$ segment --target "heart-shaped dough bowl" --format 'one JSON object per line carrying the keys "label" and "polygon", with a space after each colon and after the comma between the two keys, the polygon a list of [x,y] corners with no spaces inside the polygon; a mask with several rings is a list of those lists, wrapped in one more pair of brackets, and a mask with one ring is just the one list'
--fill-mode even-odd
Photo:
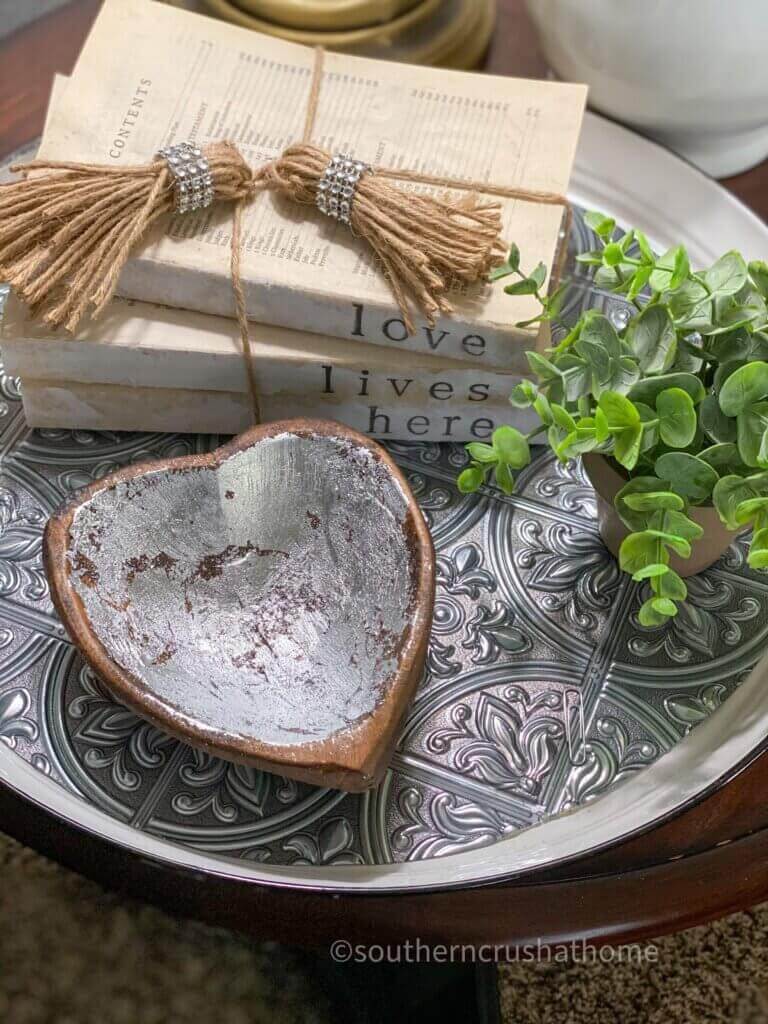
{"label": "heart-shaped dough bowl", "polygon": [[118,699],[163,730],[208,752],[319,785],[357,791],[373,785],[384,771],[424,665],[434,601],[434,551],[428,529],[406,481],[388,454],[371,439],[334,422],[296,419],[256,427],[215,452],[127,467],[89,486],[48,521],[43,554],[56,608],[82,654]]}

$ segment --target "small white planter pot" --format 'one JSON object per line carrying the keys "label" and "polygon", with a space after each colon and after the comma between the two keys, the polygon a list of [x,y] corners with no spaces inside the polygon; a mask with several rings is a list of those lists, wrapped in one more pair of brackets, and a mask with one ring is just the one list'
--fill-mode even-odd
{"label": "small white planter pot", "polygon": [[589,105],[656,138],[711,175],[721,177],[747,169],[768,155],[768,0],[646,0],[643,4],[620,0],[527,0],[528,10],[537,27],[546,58],[557,75],[565,80],[589,83]]}

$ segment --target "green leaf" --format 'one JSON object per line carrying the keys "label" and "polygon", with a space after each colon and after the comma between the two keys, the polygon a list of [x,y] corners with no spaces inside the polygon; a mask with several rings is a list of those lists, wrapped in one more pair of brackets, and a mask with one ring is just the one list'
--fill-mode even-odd
{"label": "green leaf", "polygon": [[630,529],[634,531],[640,531],[646,528],[648,517],[647,513],[638,513],[627,504],[627,497],[632,495],[658,492],[664,490],[664,482],[653,476],[636,476],[629,480],[614,497],[614,506],[622,521]]}
{"label": "green leaf", "polygon": [[634,468],[640,453],[643,431],[639,412],[632,403],[622,394],[612,391],[606,391],[600,397],[598,407],[605,417],[609,432],[614,437],[614,446],[613,453],[616,461],[629,470]]}
{"label": "green leaf", "polygon": [[604,265],[611,267],[617,266],[623,261],[624,253],[621,246],[617,243],[608,243],[603,250],[602,257]]}
{"label": "green leaf", "polygon": [[546,425],[551,426],[554,420],[549,401],[545,394],[541,393],[536,396],[534,403],[534,408],[542,422]]}
{"label": "green leaf", "polygon": [[596,211],[587,211],[583,218],[586,225],[596,234],[603,239],[611,237],[615,229],[615,220],[603,214]]}
{"label": "green leaf", "polygon": [[466,449],[471,457],[477,462],[484,463],[489,463],[496,462],[498,458],[496,451],[492,446],[481,442],[474,442],[466,445]]}
{"label": "green leaf", "polygon": [[737,251],[730,251],[722,256],[704,275],[704,279],[713,294],[720,295],[731,295],[739,291],[747,281],[748,269],[742,256]]}
{"label": "green leaf", "polygon": [[721,519],[729,529],[736,530],[739,525],[736,515],[739,505],[745,501],[757,497],[768,496],[768,473],[759,473],[745,478],[735,475],[724,476],[718,481],[713,490],[713,503]]}
{"label": "green leaf", "polygon": [[671,571],[668,565],[661,563],[652,563],[634,573],[633,579],[639,582],[646,579],[657,578]]}
{"label": "green leaf", "polygon": [[630,301],[635,299],[642,291],[648,283],[652,270],[652,265],[645,265],[638,268],[631,279],[629,288],[627,292],[627,297]]}
{"label": "green leaf", "polygon": [[528,380],[521,380],[513,389],[510,395],[509,400],[511,404],[518,408],[527,408],[532,405],[538,393],[538,390],[535,384]]}
{"label": "green leaf", "polygon": [[650,529],[644,531],[650,536],[660,541],[671,548],[682,558],[689,558],[691,551],[690,543],[683,537],[660,530]]}
{"label": "green leaf", "polygon": [[654,607],[655,598],[651,597],[645,601],[639,610],[638,615],[638,620],[641,625],[647,628],[657,627],[664,624],[667,620],[668,616],[660,613]]}
{"label": "green leaf", "polygon": [[654,469],[657,476],[670,482],[672,489],[693,504],[701,504],[709,498],[718,479],[718,474],[711,466],[696,456],[683,452],[669,452],[660,456],[656,461]]}
{"label": "green leaf", "polygon": [[659,394],[656,401],[656,408],[659,418],[659,433],[665,444],[675,448],[685,448],[693,441],[697,426],[696,410],[693,401],[688,393],[680,388],[668,388]]}
{"label": "green leaf", "polygon": [[717,395],[711,394],[705,397],[699,407],[699,423],[706,434],[714,441],[721,443],[732,443],[736,441],[737,435],[737,424],[735,418],[728,417],[721,411]]}
{"label": "green leaf", "polygon": [[640,368],[634,359],[623,355],[617,363],[613,363],[611,375],[602,385],[601,390],[611,390],[625,395],[640,378],[641,374]]}
{"label": "green leaf", "polygon": [[605,384],[618,369],[622,353],[621,342],[614,328],[605,316],[596,315],[588,318],[582,329],[579,337],[574,346],[577,352],[590,365],[597,384]]}
{"label": "green leaf", "polygon": [[683,512],[673,509],[665,511],[663,518],[663,531],[681,537],[687,541],[694,541],[699,539],[704,535],[704,531],[702,527]]}
{"label": "green leaf", "polygon": [[758,569],[763,569],[768,568],[768,528],[765,527],[755,531],[751,540],[748,558],[748,563],[751,568]]}
{"label": "green leaf", "polygon": [[571,402],[576,401],[583,396],[589,394],[590,388],[590,369],[587,362],[575,354],[567,352],[560,357],[557,364],[561,374],[565,400]]}
{"label": "green leaf", "polygon": [[625,339],[631,350],[637,359],[641,370],[648,374],[662,373],[668,370],[674,361],[677,348],[677,336],[668,309],[664,305],[645,306],[642,312],[631,320],[627,329]]}
{"label": "green leaf", "polygon": [[569,433],[556,449],[557,458],[566,460],[593,450],[598,444],[593,427],[578,427]]}
{"label": "green leaf", "polygon": [[722,364],[733,362],[737,365],[753,361],[768,361],[768,338],[761,332],[751,332],[744,328],[732,330],[707,342],[707,356]]}
{"label": "green leaf", "polygon": [[526,357],[531,369],[541,380],[545,382],[558,379],[560,375],[558,368],[549,360],[545,357],[536,352],[530,351],[526,351]]}
{"label": "green leaf", "polygon": [[633,575],[651,565],[668,562],[669,557],[666,551],[648,531],[641,531],[629,535],[622,541],[619,551],[619,562],[621,570]]}
{"label": "green leaf", "polygon": [[743,365],[743,361],[737,359],[722,363],[717,368],[713,378],[712,389],[717,396],[724,384],[733,373]]}
{"label": "green leaf", "polygon": [[654,292],[664,292],[672,287],[671,281],[676,274],[680,263],[682,246],[678,246],[667,251],[657,260],[649,281],[650,286]]}
{"label": "green leaf", "polygon": [[685,506],[683,499],[675,493],[666,491],[654,491],[642,493],[630,493],[623,496],[624,503],[634,511],[648,512],[658,510],[682,510]]}
{"label": "green leaf", "polygon": [[639,424],[636,428],[627,428],[614,437],[614,457],[618,463],[631,471],[636,466],[640,453],[642,441],[642,428]]}
{"label": "green leaf", "polygon": [[655,255],[651,248],[647,238],[644,233],[636,229],[635,232],[635,237],[643,259],[649,263],[653,263],[655,260]]}
{"label": "green leaf", "polygon": [[517,245],[511,244],[507,257],[504,263],[492,269],[489,276],[490,281],[494,281],[509,274],[519,272],[520,252]]}
{"label": "green leaf", "polygon": [[603,264],[596,269],[594,280],[595,285],[600,288],[610,289],[614,294],[628,291],[629,283],[635,272],[634,264],[623,262],[615,266],[610,267]]}
{"label": "green leaf", "polygon": [[744,500],[736,507],[735,520],[740,524],[745,524],[753,520],[756,516],[764,514],[768,511],[768,497],[757,497]]}
{"label": "green leaf", "polygon": [[670,599],[665,597],[659,597],[652,599],[652,606],[654,611],[658,614],[665,617],[672,617],[677,614],[678,609],[674,602]]}
{"label": "green leaf", "polygon": [[677,601],[685,600],[688,592],[687,587],[684,581],[676,571],[670,568],[669,570],[659,582],[656,589],[659,594]]}
{"label": "green leaf", "polygon": [[707,324],[709,320],[710,299],[709,294],[702,283],[694,279],[689,279],[668,296],[668,305],[672,316],[678,326],[684,325],[690,328],[696,327],[700,324]]}
{"label": "green leaf", "polygon": [[595,432],[598,443],[602,443],[607,440],[610,435],[607,418],[601,408],[598,406],[595,410]]}
{"label": "green leaf", "polygon": [[535,294],[538,290],[538,285],[531,277],[527,277],[512,283],[504,287],[504,292],[509,295],[528,295]]}
{"label": "green leaf", "polygon": [[703,364],[702,349],[698,346],[690,341],[688,337],[678,337],[677,355],[671,369],[676,372],[687,372],[698,374],[701,369]]}
{"label": "green leaf", "polygon": [[539,262],[536,267],[529,276],[529,280],[531,280],[536,284],[537,290],[542,286],[546,278],[547,272],[547,268],[543,262]]}
{"label": "green leaf", "polygon": [[576,262],[588,265],[602,265],[602,250],[590,250],[579,254],[575,257]]}
{"label": "green leaf", "polygon": [[514,490],[515,481],[509,464],[505,462],[499,462],[495,468],[495,480],[498,487],[506,494],[512,494]]}
{"label": "green leaf", "polygon": [[554,402],[550,405],[554,422],[564,430],[573,432],[576,428],[576,422],[569,412],[561,405]]}
{"label": "green leaf", "polygon": [[752,281],[762,296],[768,299],[768,265],[763,261],[758,260],[752,261],[748,264],[748,270]]}
{"label": "green leaf", "polygon": [[[557,425],[552,424],[547,431],[547,441],[551,450],[557,454],[560,447],[564,439],[563,433]],[[558,456],[563,462],[567,461],[567,457],[563,456]]]}
{"label": "green leaf", "polygon": [[609,432],[614,433],[630,427],[637,427],[640,423],[640,415],[631,401],[625,396],[619,393],[611,391],[606,391],[599,397],[598,408],[605,414]]}
{"label": "green leaf", "polygon": [[681,372],[645,378],[632,386],[627,397],[634,401],[639,401],[655,408],[657,396],[663,391],[669,388],[680,388],[688,393],[697,405],[705,396],[705,389],[700,379],[692,373]]}
{"label": "green leaf", "polygon": [[749,484],[744,478],[736,475],[728,475],[720,478],[713,489],[713,503],[722,522],[730,529],[735,530],[739,525],[736,516],[737,510],[741,503],[751,497],[754,493]]}
{"label": "green leaf", "polygon": [[494,282],[517,272],[505,262],[493,267],[488,274],[488,279],[490,282]]}
{"label": "green leaf", "polygon": [[635,405],[641,418],[643,430],[643,436],[640,450],[644,453],[657,446],[659,438],[659,433],[658,428],[659,420],[656,411],[643,403],[636,401]]}
{"label": "green leaf", "polygon": [[675,251],[674,265],[668,288],[673,291],[680,287],[688,277],[690,273],[690,265],[687,252],[683,246],[678,246]]}
{"label": "green leaf", "polygon": [[461,493],[471,493],[477,491],[484,481],[484,474],[482,470],[479,466],[470,466],[460,473],[457,480],[457,487]]}
{"label": "green leaf", "polygon": [[557,287],[545,300],[545,318],[550,320],[557,318],[561,311],[570,290],[570,286],[568,282],[564,282]]}
{"label": "green leaf", "polygon": [[737,441],[739,454],[743,462],[748,466],[753,467],[768,468],[768,402],[764,401],[754,403],[737,416]]}
{"label": "green leaf", "polygon": [[741,460],[737,446],[732,443],[718,443],[699,452],[698,457],[712,466],[721,477],[730,474],[749,475],[750,469]]}
{"label": "green leaf", "polygon": [[761,399],[768,396],[768,363],[761,361],[753,361],[737,368],[727,376],[720,390],[718,398],[721,410],[728,416],[734,416]]}
{"label": "green leaf", "polygon": [[715,324],[699,327],[701,333],[705,335],[708,341],[712,338],[736,330],[752,323],[759,317],[765,315],[763,311],[744,306],[735,306],[719,314],[718,320]]}
{"label": "green leaf", "polygon": [[623,253],[627,253],[634,241],[635,237],[635,229],[630,229],[621,237],[618,243]]}
{"label": "green leaf", "polygon": [[510,426],[500,426],[493,432],[491,440],[495,452],[500,462],[508,464],[515,469],[519,469],[529,464],[530,460],[530,451],[527,439],[519,430]]}

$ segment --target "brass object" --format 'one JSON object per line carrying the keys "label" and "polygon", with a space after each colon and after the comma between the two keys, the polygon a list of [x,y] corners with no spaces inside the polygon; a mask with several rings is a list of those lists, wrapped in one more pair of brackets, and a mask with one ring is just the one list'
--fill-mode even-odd
{"label": "brass object", "polygon": [[390,21],[346,30],[319,30],[283,24],[253,15],[243,0],[205,0],[206,6],[216,15],[241,26],[305,45],[322,46],[328,49],[376,59],[391,59],[411,63],[468,69],[477,65],[485,51],[495,20],[496,0],[422,0]]}

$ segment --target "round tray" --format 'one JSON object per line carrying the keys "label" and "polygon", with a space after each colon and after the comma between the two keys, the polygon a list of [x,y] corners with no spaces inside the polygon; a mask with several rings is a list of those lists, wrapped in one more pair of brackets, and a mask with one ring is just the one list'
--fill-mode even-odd
{"label": "round tray", "polygon": [[[129,461],[209,450],[219,437],[28,430],[24,422],[16,381],[0,377],[0,729],[0,779],[12,792],[47,813],[46,832],[66,823],[172,869],[233,881],[341,892],[411,892],[496,882],[612,844],[682,810],[761,751],[768,724],[768,690],[758,673],[748,673],[764,649],[768,623],[763,607],[768,579],[747,569],[743,544],[735,544],[717,566],[690,581],[690,600],[674,621],[655,630],[637,624],[638,586],[620,574],[595,533],[594,496],[576,465],[563,469],[543,455],[522,475],[516,495],[460,496],[453,483],[464,456],[461,445],[391,444],[429,520],[438,553],[438,594],[427,670],[390,769],[378,789],[361,796],[316,789],[214,759],[165,736],[115,703],[69,643],[50,603],[40,560],[40,534],[47,515],[71,491]],[[766,252],[768,230],[718,185],[658,147],[594,115],[587,115],[573,181],[573,199],[644,229],[661,246],[683,239],[699,265],[734,245],[751,258]],[[571,266],[570,316],[588,301],[608,309],[620,299],[594,289],[586,268]],[[589,248],[589,234],[577,216],[571,251]]]}

